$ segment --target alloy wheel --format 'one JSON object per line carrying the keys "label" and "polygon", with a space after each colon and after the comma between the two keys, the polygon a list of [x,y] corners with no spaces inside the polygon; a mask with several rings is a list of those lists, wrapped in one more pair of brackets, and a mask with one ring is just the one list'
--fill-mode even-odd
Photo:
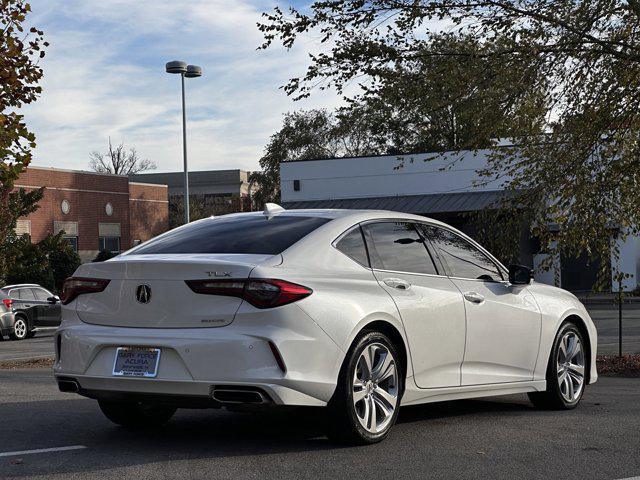
{"label": "alloy wheel", "polygon": [[14,333],[17,339],[23,339],[26,337],[27,333],[27,327],[26,322],[22,319],[20,318],[15,321],[14,328]]}
{"label": "alloy wheel", "polygon": [[371,433],[379,433],[385,430],[390,424],[398,404],[398,396],[399,392],[396,362],[390,350],[384,345],[380,343],[372,343],[365,347],[357,361],[353,375],[353,385],[352,396],[357,418],[364,429]]}
{"label": "alloy wheel", "polygon": [[562,338],[558,349],[557,360],[557,376],[560,392],[565,401],[572,403],[578,400],[582,393],[584,387],[585,375],[585,358],[583,346],[579,336],[574,331],[568,331]]}

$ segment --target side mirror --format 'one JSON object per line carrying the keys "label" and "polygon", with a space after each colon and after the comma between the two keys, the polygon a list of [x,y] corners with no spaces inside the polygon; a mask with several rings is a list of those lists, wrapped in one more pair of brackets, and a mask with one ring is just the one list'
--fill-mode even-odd
{"label": "side mirror", "polygon": [[509,265],[509,283],[516,285],[524,285],[529,284],[533,276],[533,270],[528,267],[520,265]]}
{"label": "side mirror", "polygon": [[58,302],[59,300],[59,298],[55,295],[48,298],[47,299],[47,300],[50,304],[54,304]]}

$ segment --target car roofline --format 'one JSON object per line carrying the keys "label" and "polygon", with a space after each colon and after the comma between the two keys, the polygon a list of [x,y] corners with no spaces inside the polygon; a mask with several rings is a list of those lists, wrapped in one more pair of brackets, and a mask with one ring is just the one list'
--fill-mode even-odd
{"label": "car roofline", "polygon": [[32,287],[45,288],[38,284],[28,284],[24,283],[26,284],[16,284],[8,285],[1,287],[0,288],[1,290],[16,288],[28,287]]}
{"label": "car roofline", "polygon": [[[394,217],[427,221],[440,225],[447,225],[437,220],[426,216],[409,213],[390,210],[370,209],[288,209],[270,215],[271,217],[284,216],[311,216],[338,219],[352,217],[370,217],[371,219],[384,218],[392,218]],[[263,211],[256,211],[252,212],[239,212],[211,218],[219,218],[237,216],[256,216],[265,215]]]}

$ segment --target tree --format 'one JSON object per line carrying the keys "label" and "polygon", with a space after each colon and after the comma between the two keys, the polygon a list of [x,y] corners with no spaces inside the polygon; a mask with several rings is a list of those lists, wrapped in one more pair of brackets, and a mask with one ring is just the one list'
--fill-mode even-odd
{"label": "tree", "polygon": [[[189,196],[190,222],[212,216],[216,216],[245,211],[250,211],[251,207],[248,197],[230,196],[221,196],[197,194]],[[184,224],[184,197],[180,195],[171,195],[169,198],[169,228],[174,228]]]}
{"label": "tree", "polygon": [[60,231],[57,235],[49,235],[38,244],[39,248],[46,254],[48,260],[48,264],[53,276],[54,291],[61,292],[63,283],[65,279],[72,276],[75,271],[81,264],[81,260],[79,256],[68,241],[64,237],[64,232]]}
{"label": "tree", "polygon": [[157,165],[153,161],[139,157],[134,147],[127,150],[123,142],[114,147],[109,137],[108,150],[105,154],[95,151],[90,154],[90,159],[89,166],[94,172],[118,175],[130,175],[142,172],[156,169]]}
{"label": "tree", "polygon": [[[314,2],[307,11],[274,9],[259,26],[265,37],[264,49],[277,40],[290,49],[301,36],[317,35],[330,49],[312,56],[305,75],[291,79],[283,88],[296,99],[310,95],[314,88],[336,88],[339,93],[357,81],[362,87],[364,97],[375,98],[382,90],[399,86],[402,105],[416,103],[437,112],[455,113],[461,102],[479,108],[467,110],[467,127],[461,140],[453,142],[455,149],[491,147],[492,153],[488,165],[481,173],[484,179],[498,179],[510,193],[510,205],[500,205],[497,211],[525,209],[531,213],[530,233],[538,238],[546,251],[609,258],[612,232],[622,237],[639,233],[640,217],[640,162],[640,94],[640,3],[636,0],[594,0],[587,2],[563,2],[544,0],[330,0]],[[426,72],[425,82],[411,73],[413,63],[422,62],[449,67]],[[497,142],[505,135],[510,141],[506,146]]]}
{"label": "tree", "polygon": [[364,122],[366,118],[354,109],[341,109],[334,114],[324,110],[299,111],[285,114],[281,129],[271,137],[259,162],[262,170],[251,174],[249,180],[252,186],[256,187],[251,199],[256,208],[262,208],[266,202],[280,202],[280,162],[319,158],[329,158],[339,156],[354,156],[374,154],[380,151],[380,147],[373,144],[372,139]]}
{"label": "tree", "polygon": [[7,267],[6,278],[6,284],[29,283],[36,283],[43,286],[48,289],[53,289],[55,285],[54,277],[46,253],[39,244],[33,244],[28,234],[18,236],[10,234],[5,251],[9,259]]}
{"label": "tree", "polygon": [[19,217],[34,212],[42,195],[42,189],[28,192],[23,189],[14,191],[15,182],[30,163],[35,142],[35,135],[27,129],[23,116],[17,112],[24,105],[34,102],[42,91],[38,83],[44,74],[38,62],[44,55],[44,47],[49,45],[44,40],[43,32],[32,26],[26,33],[23,24],[30,9],[29,4],[19,0],[0,0],[0,89],[0,279],[6,275],[6,260],[7,240],[15,228]]}
{"label": "tree", "polygon": [[36,244],[32,243],[29,234],[19,236],[12,232],[7,240],[6,247],[6,254],[8,261],[6,279],[6,284],[25,283],[37,283],[54,292],[61,292],[63,280],[70,277],[79,266],[81,262],[79,256],[63,236],[65,232],[60,232],[55,235],[49,235]]}

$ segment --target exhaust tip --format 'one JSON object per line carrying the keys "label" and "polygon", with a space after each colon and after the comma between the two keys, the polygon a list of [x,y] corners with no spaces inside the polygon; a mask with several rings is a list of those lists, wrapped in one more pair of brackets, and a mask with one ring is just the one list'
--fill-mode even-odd
{"label": "exhaust tip", "polygon": [[62,392],[75,393],[79,393],[80,387],[77,381],[72,379],[60,379],[58,383],[59,390]]}
{"label": "exhaust tip", "polygon": [[214,387],[211,395],[213,399],[222,404],[265,404],[270,402],[270,401],[266,394],[259,389],[255,388],[238,388]]}

